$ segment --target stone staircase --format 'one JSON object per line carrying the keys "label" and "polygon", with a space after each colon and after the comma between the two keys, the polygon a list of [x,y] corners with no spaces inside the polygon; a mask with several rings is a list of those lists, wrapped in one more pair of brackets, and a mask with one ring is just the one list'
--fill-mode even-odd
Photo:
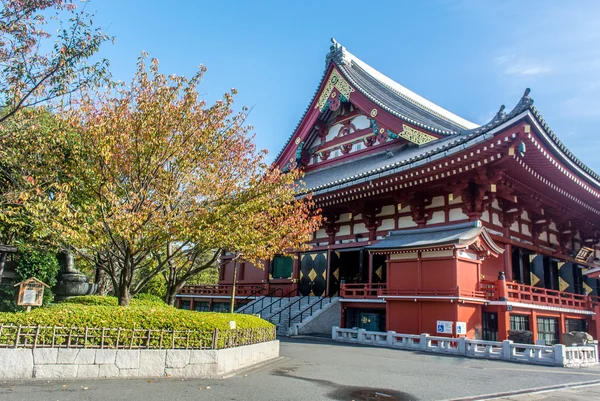
{"label": "stone staircase", "polygon": [[325,298],[314,296],[298,296],[289,298],[269,297],[260,297],[245,305],[238,309],[237,313],[253,314],[258,315],[264,319],[269,321],[277,326],[277,335],[283,336],[287,336],[291,334],[291,328],[295,325],[308,318],[318,315],[320,311],[332,302],[332,298]]}

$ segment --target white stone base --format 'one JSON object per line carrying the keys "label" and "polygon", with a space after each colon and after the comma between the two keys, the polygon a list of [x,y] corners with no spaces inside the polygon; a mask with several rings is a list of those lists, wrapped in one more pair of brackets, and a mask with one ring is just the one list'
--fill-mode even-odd
{"label": "white stone base", "polygon": [[250,345],[220,350],[148,350],[38,349],[0,349],[0,379],[29,379],[33,378],[48,379],[132,377],[169,377],[206,378],[222,376],[241,369],[279,357],[279,340]]}

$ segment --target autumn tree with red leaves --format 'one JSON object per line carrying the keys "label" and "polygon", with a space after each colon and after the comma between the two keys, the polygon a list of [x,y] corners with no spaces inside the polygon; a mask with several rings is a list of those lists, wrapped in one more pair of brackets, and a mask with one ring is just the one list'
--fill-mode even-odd
{"label": "autumn tree with red leaves", "polygon": [[[146,65],[147,56],[141,56],[134,80],[128,85],[120,85],[111,93],[88,92],[67,115],[73,130],[79,136],[76,159],[80,161],[70,173],[71,183],[53,195],[48,205],[48,224],[67,242],[85,254],[103,253],[106,257],[105,270],[110,277],[120,305],[128,305],[130,298],[137,293],[155,276],[175,268],[171,291],[179,291],[191,269],[194,274],[211,265],[224,249],[234,250],[247,261],[256,262],[293,250],[303,250],[322,220],[318,210],[314,210],[310,197],[296,198],[300,171],[283,172],[265,163],[265,151],[257,150],[245,120],[247,109],[237,114],[233,112],[234,89],[210,107],[199,98],[197,88],[204,72],[203,68],[190,79],[160,74],[157,59]],[[208,255],[200,266],[190,259]]]}

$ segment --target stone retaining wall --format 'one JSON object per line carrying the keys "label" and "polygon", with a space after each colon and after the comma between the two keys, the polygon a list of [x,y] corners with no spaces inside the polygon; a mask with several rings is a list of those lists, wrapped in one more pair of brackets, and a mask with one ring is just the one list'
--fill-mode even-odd
{"label": "stone retaining wall", "polygon": [[134,350],[45,348],[29,349],[0,349],[0,379],[29,379],[33,378],[46,379],[137,377],[176,377],[205,378],[219,376],[275,358],[279,356],[279,340],[220,350],[183,350],[179,349],[157,350],[133,349]]}

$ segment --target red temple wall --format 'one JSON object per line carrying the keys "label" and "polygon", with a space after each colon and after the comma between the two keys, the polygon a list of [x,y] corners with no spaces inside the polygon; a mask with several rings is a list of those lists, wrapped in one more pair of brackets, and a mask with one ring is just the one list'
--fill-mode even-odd
{"label": "red temple wall", "polygon": [[477,291],[479,286],[478,267],[478,263],[474,261],[470,261],[462,259],[458,259],[457,262],[457,274],[458,278],[457,283],[461,290]]}
{"label": "red temple wall", "polygon": [[454,290],[456,287],[456,278],[454,270],[454,259],[434,260],[423,259],[421,262],[422,269],[421,280],[421,284],[418,288],[424,290]]}
{"label": "red temple wall", "polygon": [[418,260],[407,260],[405,261],[392,261],[388,266],[388,281],[387,285],[389,290],[413,290],[419,288],[418,271]]}
{"label": "red temple wall", "polygon": [[409,333],[420,334],[419,320],[420,310],[420,303],[396,301],[388,301],[386,307],[386,327],[388,331],[392,330],[401,333]]}
{"label": "red temple wall", "polygon": [[263,281],[265,277],[265,273],[264,269],[249,262],[244,262],[242,274],[240,275],[239,282],[259,282]]}
{"label": "red temple wall", "polygon": [[458,322],[466,322],[467,328],[467,338],[476,338],[477,335],[480,339],[481,333],[481,328],[482,324],[481,317],[481,305],[466,304],[462,304],[458,306]]}
{"label": "red temple wall", "polygon": [[510,266],[505,267],[504,262],[504,253],[496,258],[491,257],[487,258],[482,262],[481,267],[481,275],[483,275],[483,280],[491,281],[495,281],[498,277],[499,272],[502,271],[506,272]]}
{"label": "red temple wall", "polygon": [[387,307],[386,311],[387,319],[386,325],[388,330],[392,330],[399,333],[416,334],[427,333],[433,335],[437,335],[437,320],[456,321],[458,304],[448,302],[450,301],[434,302],[419,301],[415,302],[407,301],[400,301],[388,299]]}

